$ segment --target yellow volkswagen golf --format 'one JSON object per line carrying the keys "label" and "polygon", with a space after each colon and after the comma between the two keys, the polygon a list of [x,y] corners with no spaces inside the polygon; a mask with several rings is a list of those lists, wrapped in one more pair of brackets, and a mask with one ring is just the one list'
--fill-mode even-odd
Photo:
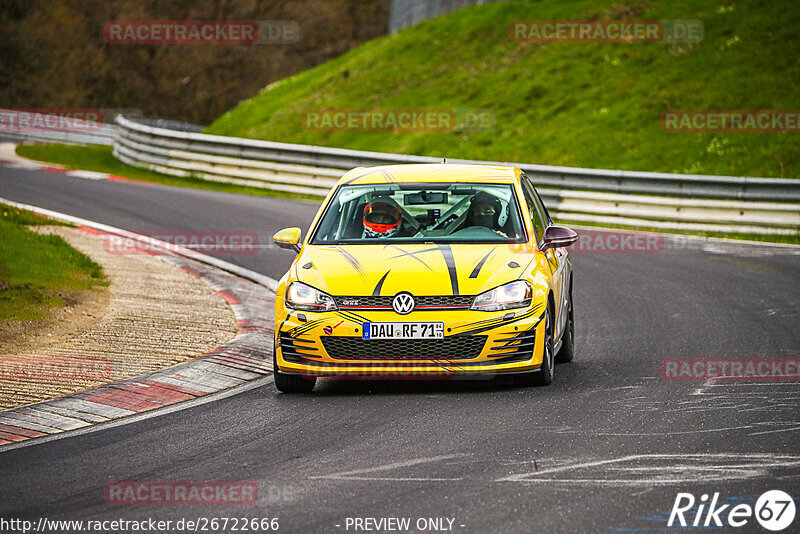
{"label": "yellow volkswagen golf", "polygon": [[318,377],[437,379],[483,377],[510,373],[518,385],[546,385],[552,382],[555,362],[573,359],[574,332],[571,261],[566,249],[578,239],[575,231],[554,225],[531,180],[516,166],[445,164],[396,165],[354,169],[345,174],[324,201],[304,240],[298,227],[281,230],[273,238],[278,247],[296,250],[298,255],[278,285],[275,303],[275,386],[282,392],[311,392]]}

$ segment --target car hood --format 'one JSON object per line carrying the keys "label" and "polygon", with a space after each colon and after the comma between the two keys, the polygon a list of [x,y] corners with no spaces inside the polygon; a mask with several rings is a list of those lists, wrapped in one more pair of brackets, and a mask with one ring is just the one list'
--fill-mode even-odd
{"label": "car hood", "polygon": [[328,293],[339,296],[393,295],[402,291],[408,291],[415,295],[474,295],[518,278],[535,256],[530,245],[477,245],[413,244],[409,245],[340,245],[336,246],[306,245],[293,267],[292,277]]}

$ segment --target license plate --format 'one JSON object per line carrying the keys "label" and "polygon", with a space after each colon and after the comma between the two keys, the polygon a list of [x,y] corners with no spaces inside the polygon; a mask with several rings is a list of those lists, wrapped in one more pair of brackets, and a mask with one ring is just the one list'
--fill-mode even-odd
{"label": "license plate", "polygon": [[363,325],[363,339],[440,339],[444,337],[444,322],[365,322]]}

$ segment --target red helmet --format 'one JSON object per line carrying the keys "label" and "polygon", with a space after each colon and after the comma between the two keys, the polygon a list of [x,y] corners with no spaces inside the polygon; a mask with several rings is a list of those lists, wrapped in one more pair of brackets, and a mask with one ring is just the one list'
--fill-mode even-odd
{"label": "red helmet", "polygon": [[364,210],[363,223],[368,237],[391,237],[399,230],[402,219],[402,214],[400,208],[395,204],[383,201],[378,201],[366,205]]}

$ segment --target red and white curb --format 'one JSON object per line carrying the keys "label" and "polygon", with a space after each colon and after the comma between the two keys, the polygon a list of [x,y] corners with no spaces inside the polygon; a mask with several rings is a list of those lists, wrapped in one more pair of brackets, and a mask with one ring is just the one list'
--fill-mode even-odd
{"label": "red and white curb", "polygon": [[161,248],[160,255],[184,270],[202,279],[219,292],[233,308],[239,332],[232,340],[205,355],[168,368],[42,402],[0,412],[0,451],[11,449],[32,438],[42,438],[124,418],[139,420],[135,415],[181,403],[195,404],[191,401],[248,386],[272,372],[274,294],[275,280],[224,261],[143,236],[94,222],[0,198],[0,202],[46,216],[78,224],[81,229],[97,234],[110,234],[144,240],[151,246]]}

